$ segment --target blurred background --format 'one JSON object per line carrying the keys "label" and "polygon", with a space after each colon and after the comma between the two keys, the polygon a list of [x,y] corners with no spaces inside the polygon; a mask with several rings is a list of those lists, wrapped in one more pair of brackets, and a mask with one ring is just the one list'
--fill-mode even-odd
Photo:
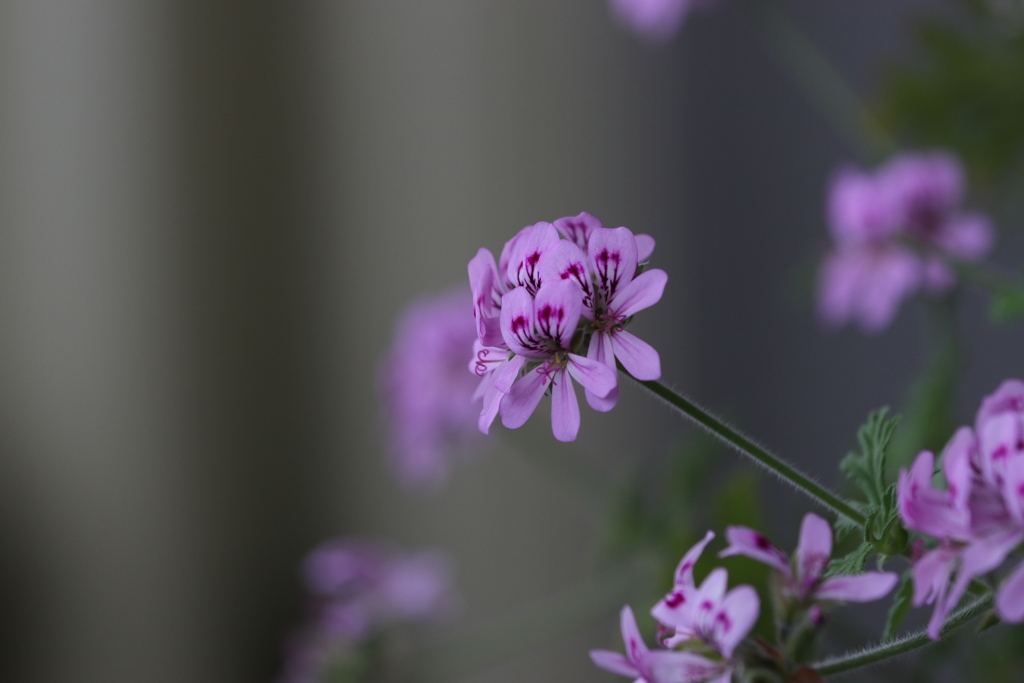
{"label": "blurred background", "polygon": [[[601,502],[646,463],[669,457],[692,435],[690,427],[632,386],[608,416],[584,410],[580,440],[558,445],[542,412],[517,433],[498,427],[437,494],[410,494],[395,483],[385,461],[377,388],[379,360],[390,344],[396,312],[413,297],[465,282],[467,260],[483,245],[496,252],[521,226],[585,211],[658,239],[653,263],[670,274],[663,301],[636,321],[639,334],[661,351],[664,381],[718,411],[827,483],[839,485],[838,463],[871,408],[901,404],[922,361],[921,311],[911,305],[882,336],[825,332],[812,313],[813,266],[827,244],[823,204],[829,176],[842,163],[872,161],[821,113],[777,63],[754,16],[732,1],[693,14],[676,40],[654,47],[618,27],[601,0],[482,2],[471,0],[236,3],[14,0],[0,7],[0,679],[7,681],[271,681],[281,665],[282,642],[301,616],[300,560],[313,545],[338,534],[386,537],[408,548],[441,547],[455,560],[461,596],[457,619],[432,634],[445,654],[433,663],[453,682],[613,680],[588,662],[587,649],[614,646],[618,606],[648,590],[601,563],[607,533]],[[779,1],[839,71],[865,97],[876,91],[885,61],[914,56],[908,29],[920,10],[956,15],[951,3],[935,0]],[[1020,374],[1019,328],[978,328],[970,343],[986,351],[969,369],[960,396],[964,418],[1003,377]],[[764,482],[775,539],[791,548],[805,504],[789,490]],[[503,624],[530,624],[531,613],[549,626],[465,658],[457,634],[484,633],[501,642]],[[982,319],[981,305],[971,299],[963,315],[967,328]],[[749,467],[723,451],[717,469]],[[591,614],[580,626],[557,610]]]}

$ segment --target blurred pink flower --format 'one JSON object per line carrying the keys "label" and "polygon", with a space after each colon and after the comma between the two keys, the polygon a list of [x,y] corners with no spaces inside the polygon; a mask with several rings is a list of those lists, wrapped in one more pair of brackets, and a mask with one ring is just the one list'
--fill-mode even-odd
{"label": "blurred pink flower", "polygon": [[473,319],[473,304],[467,291],[460,289],[413,302],[400,313],[392,348],[383,362],[381,386],[388,428],[389,448],[396,472],[404,483],[411,486],[430,486],[439,484],[446,476],[450,460],[476,432],[478,411],[471,404],[478,380],[466,368],[466,359],[472,355],[477,334]]}
{"label": "blurred pink flower", "polygon": [[941,295],[956,283],[956,275],[945,259],[978,260],[986,255],[993,244],[993,229],[985,215],[958,210],[964,193],[963,171],[955,157],[941,152],[900,154],[871,174],[850,168],[839,172],[831,184],[828,201],[829,222],[835,245],[825,259],[819,275],[819,315],[833,326],[855,321],[865,332],[876,332],[886,327],[894,317],[902,300],[922,290]]}
{"label": "blurred pink flower", "polygon": [[692,9],[715,2],[717,0],[611,0],[611,10],[617,21],[625,28],[652,42],[661,43],[668,41],[678,32],[687,15]]}
{"label": "blurred pink flower", "polygon": [[452,603],[452,573],[450,562],[437,552],[429,551],[412,554],[401,553],[382,543],[359,539],[341,538],[326,542],[310,552],[303,565],[303,576],[310,598],[308,623],[288,641],[286,659],[279,681],[290,683],[317,681],[333,657],[350,653],[387,628],[399,624],[435,620],[450,610]]}

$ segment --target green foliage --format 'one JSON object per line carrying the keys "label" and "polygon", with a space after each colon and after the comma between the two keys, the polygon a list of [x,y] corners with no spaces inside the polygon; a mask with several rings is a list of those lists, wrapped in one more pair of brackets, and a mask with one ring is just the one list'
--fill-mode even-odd
{"label": "green foliage", "polygon": [[881,508],[884,502],[886,491],[886,449],[899,422],[899,417],[890,418],[888,408],[883,408],[870,414],[867,423],[858,430],[859,452],[852,452],[845,457],[840,464],[840,468],[865,494],[868,504],[873,508]]}
{"label": "green foliage", "polygon": [[1009,30],[1010,22],[987,8],[993,3],[970,3],[966,20],[952,26],[933,19],[921,21],[915,34],[923,59],[914,67],[892,66],[888,71],[877,113],[877,121],[887,133],[903,135],[917,145],[947,147],[956,151],[966,163],[973,177],[982,183],[994,183],[1018,166],[1024,153],[1024,72],[1024,32]]}
{"label": "green foliage", "polygon": [[[896,501],[895,484],[887,484],[887,449],[899,422],[899,417],[889,417],[888,408],[883,408],[870,414],[867,423],[858,430],[859,451],[848,454],[839,465],[841,469],[853,483],[861,489],[866,500],[857,506],[867,516],[867,522],[863,530],[863,540],[884,556],[898,554],[906,547],[908,536],[900,521]],[[863,572],[863,562],[859,569]]]}
{"label": "green foliage", "polygon": [[891,477],[902,467],[907,467],[921,450],[939,452],[956,427],[954,418],[956,391],[962,366],[961,350],[957,342],[955,315],[956,300],[951,296],[926,302],[928,326],[929,356],[910,390],[903,419],[887,450],[887,469]]}
{"label": "green foliage", "polygon": [[853,551],[844,556],[832,559],[826,572],[826,576],[843,575],[854,575],[864,573],[868,557],[876,551],[875,546],[871,543],[863,540]]}
{"label": "green foliage", "polygon": [[911,605],[913,590],[912,573],[909,569],[903,574],[900,584],[894,594],[882,635],[882,641],[888,641],[893,639],[897,636]]}
{"label": "green foliage", "polygon": [[642,464],[642,468],[626,482],[612,508],[607,544],[610,555],[626,557],[637,551],[653,551],[665,567],[673,567],[682,555],[702,534],[701,526],[710,522],[702,512],[708,509],[708,483],[713,465],[721,452],[718,444],[709,437],[699,435],[681,447],[668,458],[649,459]]}
{"label": "green foliage", "polygon": [[1015,289],[1005,289],[995,294],[990,305],[989,313],[993,322],[1003,324],[1017,321],[1024,318],[1024,287]]}

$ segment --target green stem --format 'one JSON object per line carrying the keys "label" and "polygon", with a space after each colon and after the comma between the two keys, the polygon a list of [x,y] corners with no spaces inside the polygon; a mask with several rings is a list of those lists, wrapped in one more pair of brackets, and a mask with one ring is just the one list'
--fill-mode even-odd
{"label": "green stem", "polygon": [[[883,661],[906,653],[921,647],[934,643],[927,634],[925,629],[916,632],[890,642],[867,648],[859,652],[835,657],[810,666],[823,676],[844,672]],[[946,621],[941,635],[946,635],[970,621],[991,607],[992,603],[992,595],[987,595],[954,612]]]}
{"label": "green stem", "polygon": [[[789,483],[823,506],[861,526],[865,524],[866,518],[850,504],[809,477],[760,446],[739,431],[730,427],[699,406],[678,394],[659,382],[655,381],[644,381],[633,379],[665,401],[700,426],[742,454],[747,456],[783,480]],[[628,376],[630,375],[620,366],[621,370]]]}

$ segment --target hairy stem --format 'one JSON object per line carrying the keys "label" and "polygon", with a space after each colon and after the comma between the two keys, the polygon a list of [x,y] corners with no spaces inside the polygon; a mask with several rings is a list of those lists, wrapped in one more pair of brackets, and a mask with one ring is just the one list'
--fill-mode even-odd
{"label": "hairy stem", "polygon": [[[924,629],[895,640],[867,648],[858,652],[835,657],[811,665],[818,673],[824,676],[848,671],[861,667],[881,662],[935,642],[930,639]],[[993,597],[989,594],[956,611],[947,619],[942,632],[943,637],[975,618],[991,607]]]}
{"label": "hairy stem", "polygon": [[739,431],[729,426],[696,404],[676,393],[658,381],[644,381],[632,379],[678,410],[685,416],[742,454],[750,458],[784,481],[788,482],[821,505],[861,526],[867,521],[864,516],[850,504],[834,493],[757,444]]}

